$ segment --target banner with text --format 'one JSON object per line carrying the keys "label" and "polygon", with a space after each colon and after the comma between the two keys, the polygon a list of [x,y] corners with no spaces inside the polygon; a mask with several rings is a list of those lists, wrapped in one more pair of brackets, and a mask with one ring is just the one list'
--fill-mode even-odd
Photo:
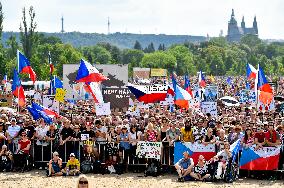
{"label": "banner with text", "polygon": [[140,158],[152,158],[159,159],[161,158],[162,142],[149,142],[139,141],[137,144],[136,155]]}

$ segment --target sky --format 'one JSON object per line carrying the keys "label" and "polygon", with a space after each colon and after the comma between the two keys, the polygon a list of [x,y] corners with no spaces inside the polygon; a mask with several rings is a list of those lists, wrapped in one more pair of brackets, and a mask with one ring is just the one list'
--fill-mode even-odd
{"label": "sky", "polygon": [[108,33],[107,21],[109,16],[110,22],[110,33],[120,32],[124,33],[159,34],[179,35],[218,36],[222,29],[225,36],[227,33],[227,24],[230,18],[232,7],[234,10],[239,26],[243,15],[244,16],[247,27],[252,27],[253,19],[255,15],[258,21],[259,37],[263,39],[284,39],[284,0],[2,0],[4,16],[3,31],[19,31],[19,27],[21,20],[23,7],[27,8],[32,5],[36,13],[37,31],[52,32],[60,32],[61,28],[61,17],[64,16],[64,30],[67,32],[77,31],[91,33]]}

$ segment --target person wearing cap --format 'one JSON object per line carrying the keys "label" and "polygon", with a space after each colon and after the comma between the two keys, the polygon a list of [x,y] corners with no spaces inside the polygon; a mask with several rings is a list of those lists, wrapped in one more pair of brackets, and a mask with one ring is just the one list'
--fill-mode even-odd
{"label": "person wearing cap", "polygon": [[53,175],[58,176],[62,176],[63,174],[61,170],[62,168],[62,160],[59,156],[59,153],[55,151],[53,154],[53,158],[49,161],[48,165],[47,176],[50,177]]}
{"label": "person wearing cap", "polygon": [[78,159],[77,160],[74,153],[71,153],[69,159],[67,163],[64,171],[63,172],[67,174],[65,175],[76,176],[74,175],[79,175],[80,173],[80,163]]}
{"label": "person wearing cap", "polygon": [[185,151],[183,153],[183,158],[180,159],[175,165],[176,171],[177,171],[179,176],[178,181],[179,182],[184,182],[185,180],[189,180],[191,179],[190,174],[191,173],[194,166],[194,162],[192,158],[190,158],[189,152]]}

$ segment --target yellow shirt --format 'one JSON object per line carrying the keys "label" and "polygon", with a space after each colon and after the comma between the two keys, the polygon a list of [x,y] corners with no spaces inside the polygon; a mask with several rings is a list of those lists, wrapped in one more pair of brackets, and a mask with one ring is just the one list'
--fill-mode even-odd
{"label": "yellow shirt", "polygon": [[73,161],[69,160],[68,161],[66,165],[66,167],[69,167],[69,170],[75,169],[79,168],[77,169],[80,169],[80,163],[78,159],[74,159]]}
{"label": "yellow shirt", "polygon": [[193,142],[194,140],[192,128],[190,131],[185,131],[185,127],[182,127],[181,129],[181,133],[183,137],[183,141],[188,142]]}

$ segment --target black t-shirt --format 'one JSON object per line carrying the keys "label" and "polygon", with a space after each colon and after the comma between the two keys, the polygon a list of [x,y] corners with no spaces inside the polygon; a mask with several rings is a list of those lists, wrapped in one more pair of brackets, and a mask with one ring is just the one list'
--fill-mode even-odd
{"label": "black t-shirt", "polygon": [[51,138],[55,138],[56,136],[57,133],[58,135],[58,130],[54,130],[53,132],[49,131],[48,130],[46,136],[50,137]]}
{"label": "black t-shirt", "polygon": [[76,138],[82,139],[81,138],[81,131],[75,132],[74,130],[73,132],[73,136],[71,137]]}
{"label": "black t-shirt", "polygon": [[26,132],[29,139],[31,139],[33,136],[35,132],[35,128],[31,125],[23,127],[22,127],[19,133],[20,136],[23,132]]}
{"label": "black t-shirt", "polygon": [[70,136],[73,136],[73,131],[70,127],[68,128],[64,127],[61,132],[60,135],[62,136],[62,140],[64,140]]}

